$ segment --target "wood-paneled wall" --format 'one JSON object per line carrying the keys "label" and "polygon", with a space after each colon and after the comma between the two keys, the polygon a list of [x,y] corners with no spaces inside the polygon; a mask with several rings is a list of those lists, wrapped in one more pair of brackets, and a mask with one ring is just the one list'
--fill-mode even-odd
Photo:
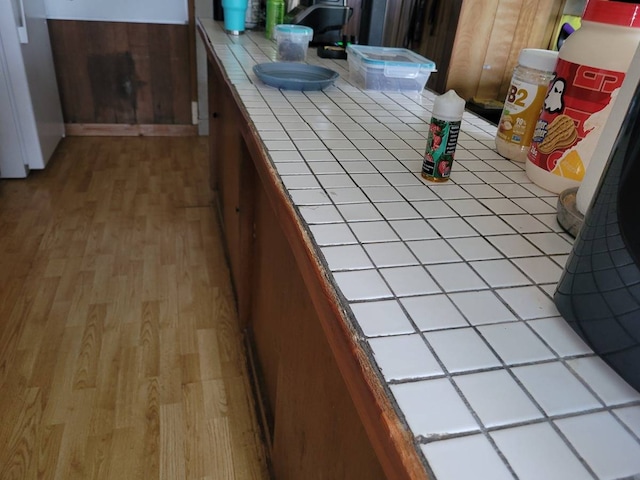
{"label": "wood-paneled wall", "polygon": [[55,20],[48,20],[49,28],[65,124],[129,124],[192,125],[190,81],[192,75],[189,60],[189,26],[182,25]]}

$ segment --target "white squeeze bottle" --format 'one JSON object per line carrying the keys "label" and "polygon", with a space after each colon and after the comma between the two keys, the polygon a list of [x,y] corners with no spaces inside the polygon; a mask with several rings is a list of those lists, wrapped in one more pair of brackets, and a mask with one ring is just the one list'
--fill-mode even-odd
{"label": "white squeeze bottle", "polygon": [[554,75],[549,85],[541,113],[536,125],[526,163],[526,174],[535,183],[541,187],[555,193],[578,186],[582,180],[631,61],[640,42],[640,4],[608,0],[588,0],[582,18],[582,27],[567,38],[560,49]]}
{"label": "white squeeze bottle", "polygon": [[443,182],[449,179],[460,130],[461,122],[466,102],[453,90],[449,90],[444,94],[437,97],[434,102],[428,137],[424,157],[421,176],[428,180],[436,182]]}

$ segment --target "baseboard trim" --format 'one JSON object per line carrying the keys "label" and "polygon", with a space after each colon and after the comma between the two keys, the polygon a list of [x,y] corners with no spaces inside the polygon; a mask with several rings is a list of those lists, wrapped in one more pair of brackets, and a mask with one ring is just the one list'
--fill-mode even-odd
{"label": "baseboard trim", "polygon": [[66,123],[65,128],[66,136],[198,136],[198,125],[179,125],[157,124],[98,124]]}

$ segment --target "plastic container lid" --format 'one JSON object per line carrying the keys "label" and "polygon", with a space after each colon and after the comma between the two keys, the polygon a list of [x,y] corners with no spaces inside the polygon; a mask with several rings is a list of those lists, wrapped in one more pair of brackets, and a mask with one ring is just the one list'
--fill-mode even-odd
{"label": "plastic container lid", "polygon": [[606,0],[588,0],[582,18],[583,21],[589,21],[627,27],[631,27],[640,28],[640,4]]}
{"label": "plastic container lid", "polygon": [[549,50],[539,49],[522,49],[519,55],[518,63],[522,66],[546,72],[552,72],[555,68],[558,56],[558,52]]}
{"label": "plastic container lid", "polygon": [[285,38],[299,37],[299,41],[309,41],[313,36],[313,29],[309,27],[300,25],[283,24],[279,24],[275,26],[274,34],[277,39],[277,36],[281,36]]}
{"label": "plastic container lid", "polygon": [[355,54],[367,66],[375,68],[402,67],[409,67],[433,71],[437,70],[434,62],[425,58],[410,50],[402,48],[391,48],[370,46],[358,45],[347,45],[347,54]]}

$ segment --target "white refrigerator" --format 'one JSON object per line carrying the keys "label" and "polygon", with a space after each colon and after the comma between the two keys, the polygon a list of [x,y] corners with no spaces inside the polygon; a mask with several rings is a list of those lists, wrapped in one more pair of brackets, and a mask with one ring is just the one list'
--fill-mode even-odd
{"label": "white refrigerator", "polygon": [[25,178],[31,169],[44,169],[64,133],[64,125],[47,24],[44,0],[0,0],[0,178]]}

